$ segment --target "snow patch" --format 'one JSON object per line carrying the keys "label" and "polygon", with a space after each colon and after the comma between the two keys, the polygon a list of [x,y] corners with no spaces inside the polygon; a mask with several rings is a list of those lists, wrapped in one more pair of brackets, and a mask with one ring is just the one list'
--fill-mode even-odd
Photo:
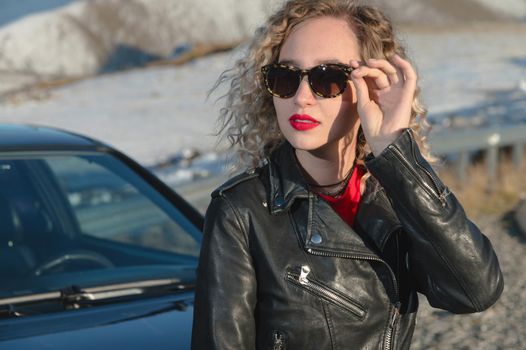
{"label": "snow patch", "polygon": [[55,76],[66,77],[92,75],[104,70],[106,63],[120,50],[128,54],[132,52],[150,59],[171,58],[180,54],[181,49],[207,46],[214,47],[229,46],[238,43],[253,33],[256,27],[261,24],[275,1],[259,0],[225,0],[219,1],[197,0],[93,0],[76,2],[56,10],[40,13],[23,18],[0,29],[0,71],[21,72],[47,76]]}

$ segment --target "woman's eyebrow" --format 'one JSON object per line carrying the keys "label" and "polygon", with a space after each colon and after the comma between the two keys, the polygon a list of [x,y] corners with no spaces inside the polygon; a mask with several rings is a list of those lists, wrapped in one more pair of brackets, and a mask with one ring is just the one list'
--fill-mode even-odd
{"label": "woman's eyebrow", "polygon": [[[338,59],[320,59],[313,62],[315,62],[314,66],[322,64],[347,64]],[[299,67],[299,63],[296,61],[292,59],[283,59],[285,60],[281,60],[277,63],[288,65],[291,65],[297,67]]]}
{"label": "woman's eyebrow", "polygon": [[345,63],[338,59],[325,59],[321,60],[317,60],[315,61],[317,65],[322,64],[345,64]]}
{"label": "woman's eyebrow", "polygon": [[287,65],[298,66],[297,62],[293,60],[289,60],[288,59],[284,60],[281,60],[277,63]]}

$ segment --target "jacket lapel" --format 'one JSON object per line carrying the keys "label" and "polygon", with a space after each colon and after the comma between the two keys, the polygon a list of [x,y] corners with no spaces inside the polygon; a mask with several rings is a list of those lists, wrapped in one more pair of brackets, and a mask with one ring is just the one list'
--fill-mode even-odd
{"label": "jacket lapel", "polygon": [[306,183],[302,175],[291,145],[287,141],[273,153],[271,157],[267,159],[269,172],[269,178],[267,192],[267,197],[270,213],[274,215],[281,214],[287,211],[296,199],[304,198],[308,198],[308,191]]}
{"label": "jacket lapel", "polygon": [[401,226],[386,195],[377,182],[372,176],[368,178],[365,192],[362,196],[353,228],[343,221],[327,202],[310,192],[302,175],[291,145],[285,141],[268,160],[268,167],[267,198],[269,205],[269,210],[272,215],[288,213],[301,245],[306,249],[313,249],[340,254],[374,254],[382,250],[389,235]]}
{"label": "jacket lapel", "polygon": [[362,232],[372,239],[376,247],[382,252],[389,235],[402,227],[400,222],[397,217],[385,192],[380,186],[376,179],[372,176],[367,179],[365,192],[361,199],[354,225],[357,231]]}
{"label": "jacket lapel", "polygon": [[352,254],[369,255],[374,254],[375,248],[371,246],[370,242],[362,237],[349,226],[332,208],[328,203],[313,194],[308,201],[303,201],[294,206],[290,211],[290,215],[292,223],[302,246],[307,250],[312,249],[318,251],[324,251],[330,254],[345,255]]}

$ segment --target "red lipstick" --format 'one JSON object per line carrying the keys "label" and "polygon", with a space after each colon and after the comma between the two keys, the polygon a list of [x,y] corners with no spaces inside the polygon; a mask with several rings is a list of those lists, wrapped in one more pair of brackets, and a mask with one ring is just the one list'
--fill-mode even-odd
{"label": "red lipstick", "polygon": [[289,122],[293,128],[299,131],[304,131],[309,130],[316,127],[321,123],[309,115],[305,115],[295,114],[289,118]]}

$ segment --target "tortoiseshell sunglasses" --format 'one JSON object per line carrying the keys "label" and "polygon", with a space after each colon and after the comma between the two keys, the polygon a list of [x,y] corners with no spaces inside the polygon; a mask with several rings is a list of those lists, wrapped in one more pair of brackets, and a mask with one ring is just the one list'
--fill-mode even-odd
{"label": "tortoiseshell sunglasses", "polygon": [[276,97],[285,98],[289,98],[295,95],[304,76],[307,75],[309,84],[313,92],[317,95],[326,98],[333,98],[342,94],[346,88],[349,75],[354,68],[343,64],[322,64],[309,69],[304,70],[283,64],[276,63],[263,66],[261,69],[268,92]]}

